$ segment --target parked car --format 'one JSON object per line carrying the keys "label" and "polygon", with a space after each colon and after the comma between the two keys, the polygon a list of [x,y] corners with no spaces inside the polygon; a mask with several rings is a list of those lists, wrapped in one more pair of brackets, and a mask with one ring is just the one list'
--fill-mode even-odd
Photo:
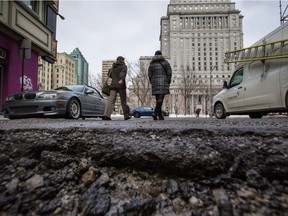
{"label": "parked car", "polygon": [[[142,116],[150,116],[152,117],[154,113],[154,109],[153,107],[141,106],[143,107],[138,107],[131,110],[130,114],[136,118],[140,118]],[[162,109],[162,114],[165,116],[169,116],[169,112],[166,111]]]}
{"label": "parked car", "polygon": [[104,117],[104,110],[106,105],[106,101],[100,93],[94,88],[89,86],[83,85],[69,85],[67,86],[60,87],[53,90],[43,90],[32,92],[20,92],[9,96],[4,103],[2,109],[5,118],[13,119],[18,118],[28,117],[45,116],[59,116],[74,119],[89,117]]}

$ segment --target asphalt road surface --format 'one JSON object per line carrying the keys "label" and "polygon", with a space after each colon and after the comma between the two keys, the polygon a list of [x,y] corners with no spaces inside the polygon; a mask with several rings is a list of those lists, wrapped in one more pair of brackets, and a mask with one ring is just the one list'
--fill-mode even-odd
{"label": "asphalt road surface", "polygon": [[213,130],[231,130],[258,131],[266,130],[270,131],[275,130],[288,130],[288,116],[270,116],[259,119],[251,119],[248,117],[230,117],[223,120],[207,117],[194,118],[196,117],[166,117],[164,121],[153,121],[153,119],[149,117],[134,118],[124,121],[122,116],[114,116],[111,121],[104,121],[98,118],[92,118],[73,120],[61,118],[28,118],[11,120],[0,117],[0,129],[4,130],[15,129],[40,129],[75,128],[87,128],[96,129],[107,128],[124,130],[147,129],[161,129],[180,130],[192,128],[197,128]]}
{"label": "asphalt road surface", "polygon": [[154,121],[150,118],[143,118],[124,121],[122,116],[117,116],[108,121],[93,118],[74,120],[59,118],[32,118],[11,120],[0,118],[0,215],[116,215],[189,216],[213,215],[218,216],[231,215],[265,215],[288,215],[288,180],[288,116],[271,116],[260,119],[251,119],[247,117],[237,117],[220,120],[213,118],[177,117],[169,117],[162,121]]}

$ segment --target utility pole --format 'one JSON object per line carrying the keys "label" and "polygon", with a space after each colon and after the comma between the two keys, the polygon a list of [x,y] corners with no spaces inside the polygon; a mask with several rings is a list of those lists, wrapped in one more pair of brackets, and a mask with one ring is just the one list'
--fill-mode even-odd
{"label": "utility pole", "polygon": [[286,6],[283,13],[282,12],[282,5],[281,0],[279,0],[280,14],[280,24],[283,25],[286,20],[287,22],[288,15],[285,16],[288,6],[288,5]]}

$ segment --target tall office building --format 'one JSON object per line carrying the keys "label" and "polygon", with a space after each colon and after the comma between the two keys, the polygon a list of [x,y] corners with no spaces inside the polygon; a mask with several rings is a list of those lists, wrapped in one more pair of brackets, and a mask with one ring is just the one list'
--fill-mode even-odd
{"label": "tall office building", "polygon": [[102,83],[105,83],[107,79],[108,75],[108,72],[111,67],[112,67],[113,63],[117,62],[115,61],[117,60],[102,60]]}
{"label": "tall office building", "polygon": [[223,81],[229,79],[232,72],[235,67],[234,65],[228,65],[224,63],[225,52],[242,48],[243,44],[242,16],[239,10],[235,9],[235,4],[229,0],[171,0],[167,12],[167,16],[161,18],[161,27],[160,38],[161,50],[163,54],[169,61],[173,70],[173,74],[171,86],[170,105],[169,109],[170,113],[193,114],[197,108],[201,108],[203,114],[207,114],[211,112],[211,102],[212,98],[222,87]]}
{"label": "tall office building", "polygon": [[88,83],[88,69],[89,65],[88,63],[82,54],[79,48],[75,48],[71,54],[70,55],[76,62],[76,66],[77,80],[77,84],[81,85],[85,84],[86,86]]}

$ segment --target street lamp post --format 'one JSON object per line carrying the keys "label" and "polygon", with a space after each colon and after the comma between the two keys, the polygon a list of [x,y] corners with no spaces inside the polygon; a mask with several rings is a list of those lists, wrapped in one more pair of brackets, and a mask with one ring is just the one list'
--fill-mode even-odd
{"label": "street lamp post", "polygon": [[63,20],[65,20],[65,17],[58,13],[56,14]]}
{"label": "street lamp post", "polygon": [[217,68],[216,64],[215,67],[214,65],[212,69],[211,67],[210,73],[210,77],[209,75],[210,80],[209,85],[210,83],[209,90],[210,104],[210,117],[214,116],[213,115],[212,110],[213,106],[212,108],[212,73],[215,68]]}

